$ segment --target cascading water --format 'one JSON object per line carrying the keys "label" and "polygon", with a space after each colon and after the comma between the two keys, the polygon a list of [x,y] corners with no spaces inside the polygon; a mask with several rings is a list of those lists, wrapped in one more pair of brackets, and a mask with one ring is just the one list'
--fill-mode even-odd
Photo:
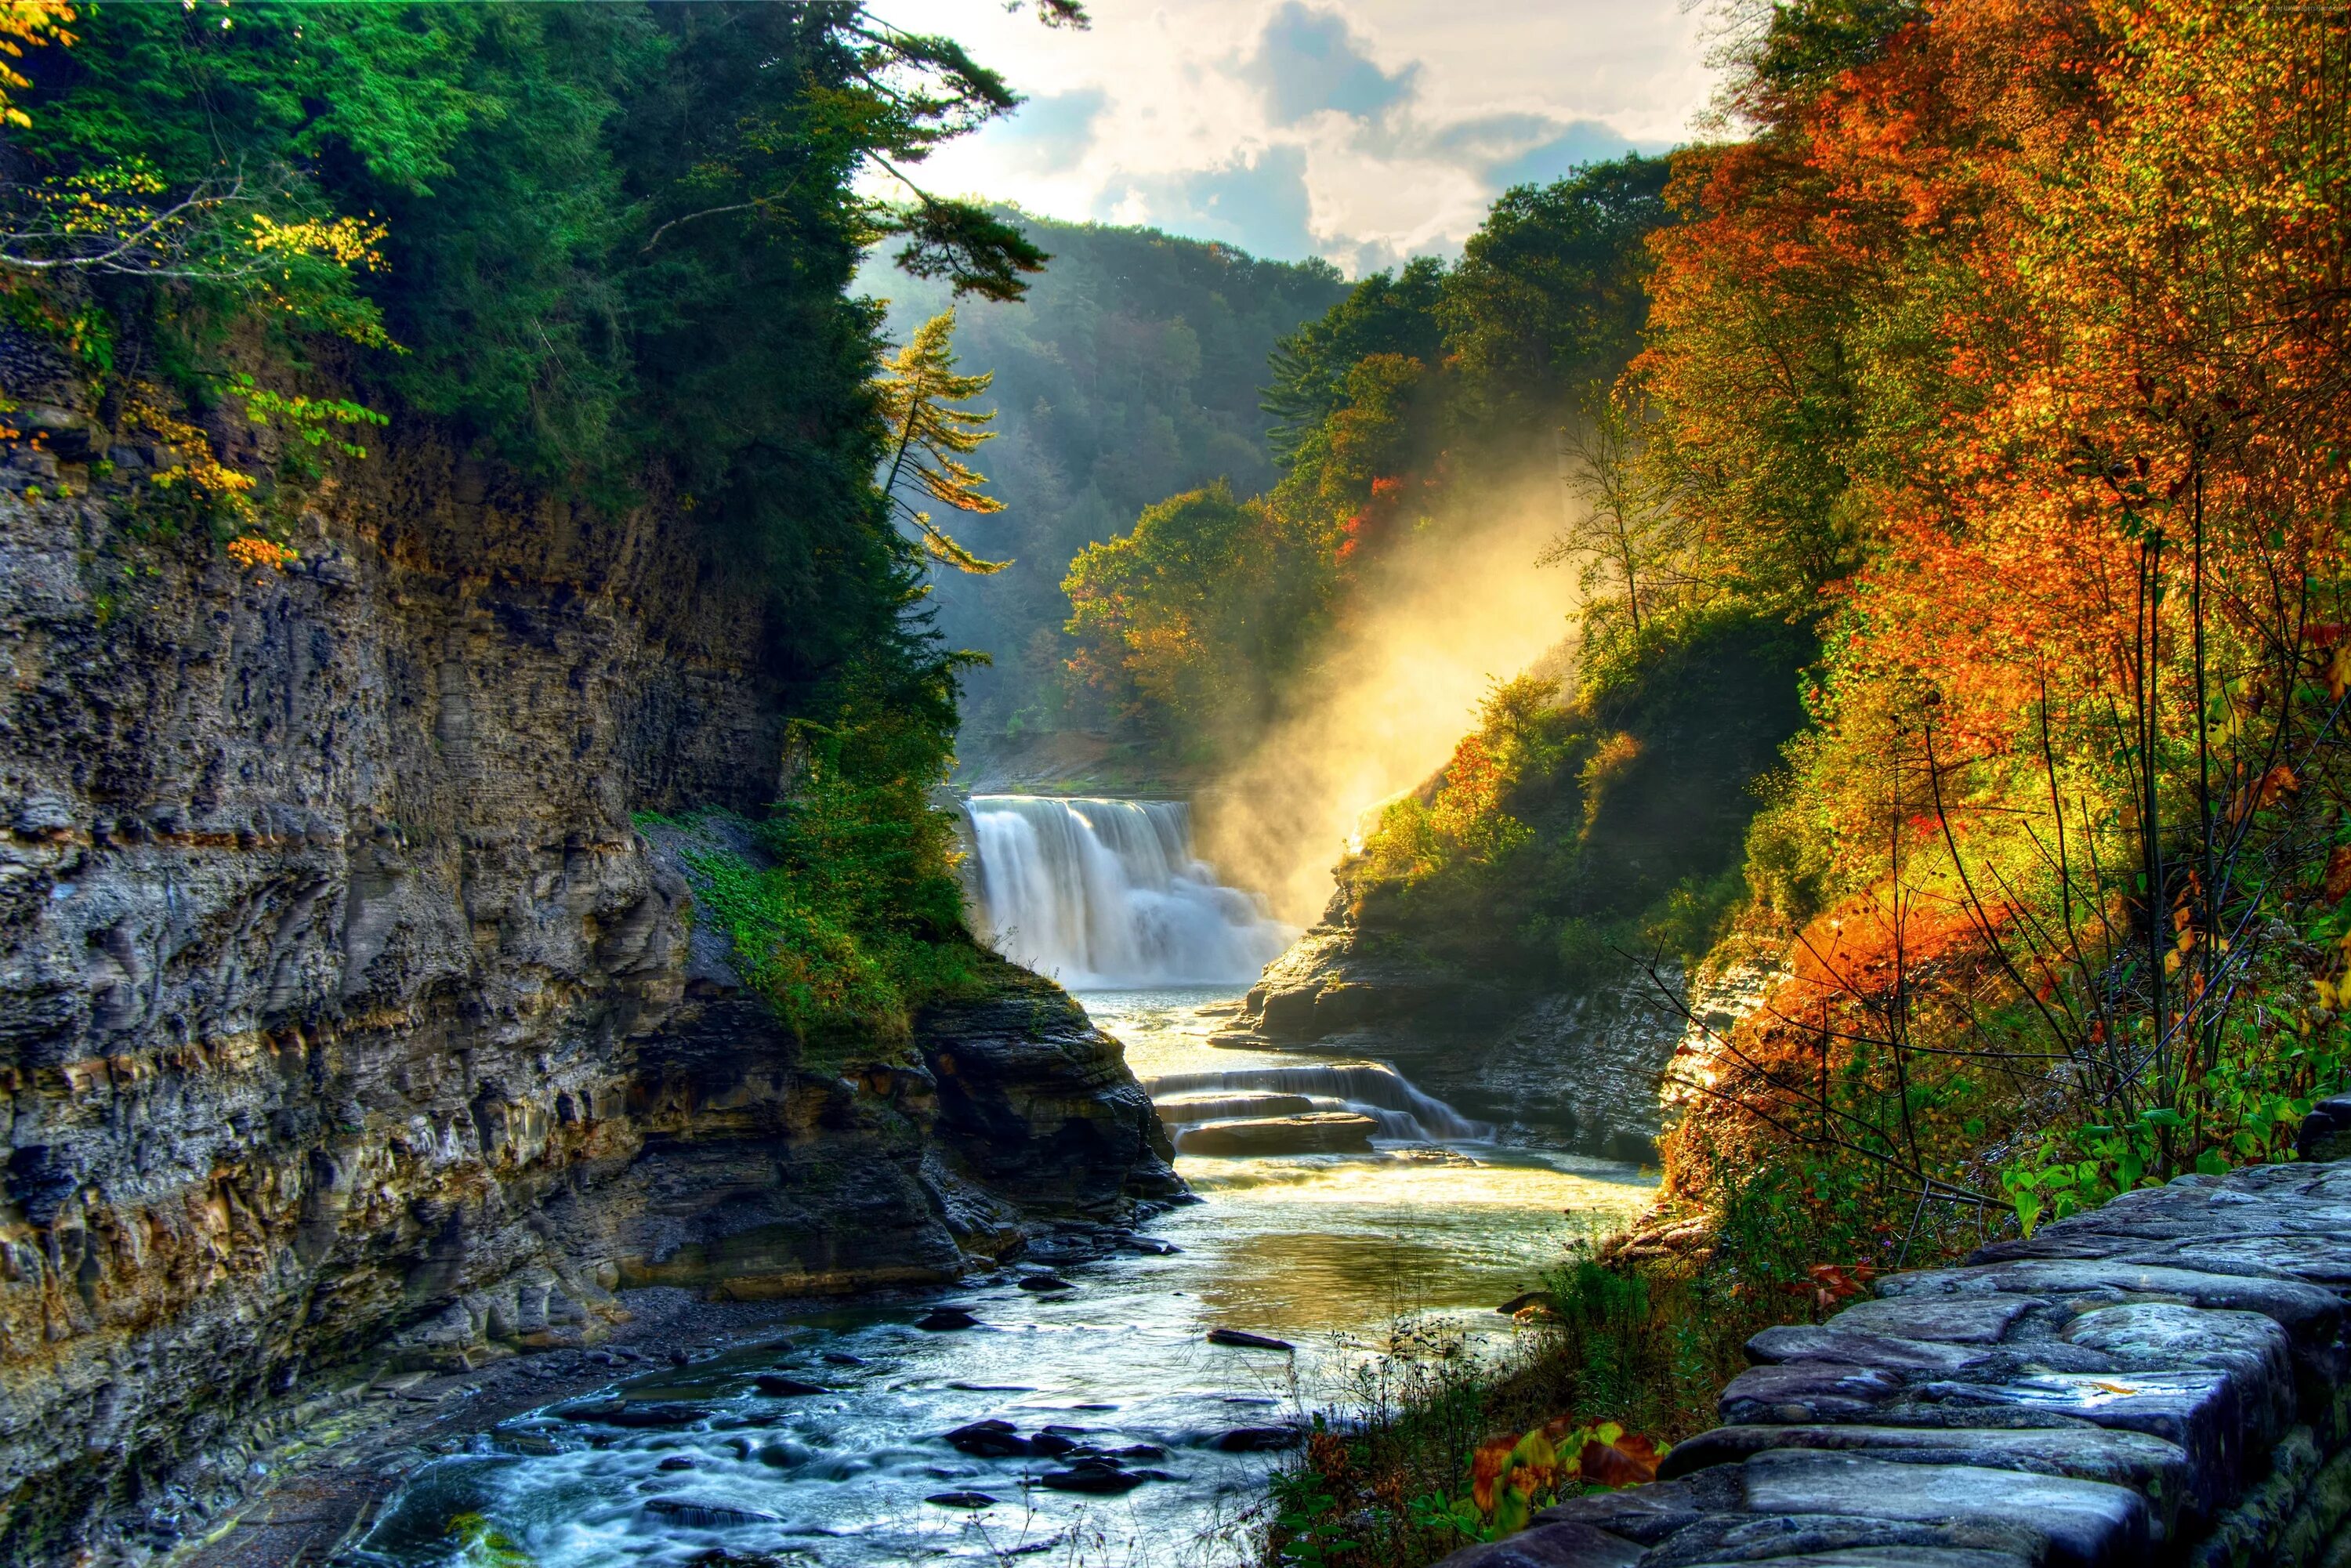
{"label": "cascading water", "polygon": [[1217,881],[1215,872],[1191,851],[1188,807],[1176,801],[979,794],[969,800],[983,914],[997,946],[1008,957],[1074,988],[1247,984],[1282,950],[1293,933],[1268,916],[1255,897]]}
{"label": "cascading water", "polygon": [[[1422,1092],[1391,1066],[1375,1062],[1343,1062],[1240,1068],[1227,1071],[1171,1073],[1145,1079],[1144,1086],[1165,1118],[1181,1124],[1207,1118],[1187,1113],[1186,1106],[1220,1107],[1238,1100],[1301,1097],[1318,1110],[1344,1110],[1368,1116],[1379,1124],[1379,1136],[1391,1138],[1482,1140],[1493,1136],[1492,1126],[1465,1118],[1445,1103]],[[1217,1115],[1270,1113],[1237,1108],[1212,1112]]]}

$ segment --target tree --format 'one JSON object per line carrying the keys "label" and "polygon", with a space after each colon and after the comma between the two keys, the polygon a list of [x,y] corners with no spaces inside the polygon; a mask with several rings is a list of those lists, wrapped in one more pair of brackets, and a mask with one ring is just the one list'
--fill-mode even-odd
{"label": "tree", "polygon": [[1583,418],[1560,427],[1562,485],[1572,501],[1562,530],[1541,558],[1543,564],[1581,559],[1586,564],[1582,583],[1589,599],[1604,567],[1617,575],[1631,631],[1636,638],[1642,631],[1644,600],[1662,594],[1685,539],[1676,512],[1656,493],[1639,460],[1646,434],[1637,414],[1619,399],[1603,396],[1590,400]]}
{"label": "tree", "polygon": [[956,316],[952,308],[923,324],[876,383],[877,396],[892,433],[892,445],[882,491],[916,532],[931,558],[967,573],[993,573],[1012,563],[980,559],[897,493],[904,481],[937,503],[965,513],[985,515],[1002,511],[1003,502],[980,492],[987,478],[961,461],[994,434],[982,428],[995,418],[994,411],[980,412],[951,406],[983,393],[992,382],[992,373],[957,375],[951,342]]}

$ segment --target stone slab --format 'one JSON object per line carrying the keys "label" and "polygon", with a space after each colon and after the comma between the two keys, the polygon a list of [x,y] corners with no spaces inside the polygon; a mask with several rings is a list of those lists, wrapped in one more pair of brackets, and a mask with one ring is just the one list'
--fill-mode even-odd
{"label": "stone slab", "polygon": [[1749,1509],[1753,1512],[1787,1515],[1830,1513],[1914,1523],[1935,1523],[1970,1518],[2024,1527],[2045,1540],[2051,1568],[2095,1568],[2144,1562],[2151,1547],[2151,1522],[2146,1500],[2126,1487],[1971,1466],[1892,1463],[1853,1454],[1797,1451],[1758,1454],[1744,1466]]}
{"label": "stone slab", "polygon": [[1719,1399],[1719,1415],[1727,1425],[1747,1422],[1806,1422],[1863,1418],[1902,1392],[1905,1380],[1877,1368],[1818,1362],[1800,1362],[1752,1367],[1731,1381]]}
{"label": "stone slab", "polygon": [[2103,1352],[2128,1373],[2199,1368],[2224,1372],[2235,1385],[2241,1406],[2253,1421],[2252,1435],[2261,1443],[2272,1442],[2294,1421],[2295,1400],[2291,1340],[2277,1322],[2260,1313],[2199,1309],[2168,1303],[2135,1303],[2095,1309],[2079,1315],[2062,1331],[2065,1341]]}
{"label": "stone slab", "polygon": [[1898,1376],[1912,1374],[1954,1376],[1986,1364],[1992,1359],[1991,1352],[1940,1342],[1898,1338],[1852,1328],[1820,1325],[1782,1325],[1763,1330],[1750,1340],[1745,1349],[1752,1361],[1763,1364],[1811,1362],[1835,1363],[1875,1368]]}
{"label": "stone slab", "polygon": [[2187,1453],[2197,1499],[2208,1506],[2237,1485],[2244,1473],[2244,1416],[2233,1385],[2225,1372],[2196,1371],[2112,1375],[2053,1374],[2024,1376],[2001,1384],[1931,1384],[1916,1390],[1916,1397],[1948,1406],[2022,1408],[2074,1417],[2105,1427],[2143,1433],[2177,1444]]}
{"label": "stone slab", "polygon": [[2199,1306],[2263,1312],[2292,1331],[2329,1337],[2339,1332],[2344,1316],[2343,1300],[2325,1289],[2294,1281],[2219,1274],[2158,1265],[2110,1261],[2074,1262],[2028,1262],[1965,1269],[1934,1270],[1891,1276],[1878,1282],[1881,1298],[1901,1301],[1937,1296],[2011,1295],[2057,1296],[2110,1291],[2130,1295],[2174,1298]]}
{"label": "stone slab", "polygon": [[2151,1523],[2158,1539],[2168,1537],[2181,1502],[2193,1490],[2188,1454],[2179,1444],[2135,1431],[2078,1427],[2014,1429],[1896,1427],[1863,1425],[1726,1427],[1704,1433],[1674,1447],[1660,1466],[1661,1486],[1776,1450],[1845,1451],[1892,1463],[1929,1463],[2035,1472],[2129,1488],[2150,1499]]}
{"label": "stone slab", "polygon": [[1830,1318],[1825,1326],[1915,1340],[1974,1344],[1997,1343],[2036,1302],[2015,1295],[1994,1295],[1979,1298],[1951,1295],[1919,1297],[1906,1294],[1855,1303]]}

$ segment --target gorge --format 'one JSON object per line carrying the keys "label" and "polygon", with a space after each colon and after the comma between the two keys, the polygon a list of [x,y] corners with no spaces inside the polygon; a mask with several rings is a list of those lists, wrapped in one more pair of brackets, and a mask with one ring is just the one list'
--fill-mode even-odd
{"label": "gorge", "polygon": [[1311,0],[1084,2],[0,3],[0,1563],[46,1568],[851,1568],[1041,1557],[1076,1568],[1890,1568],[2351,1563],[2351,32],[2329,8],[2179,0],[1789,0],[1667,18]]}

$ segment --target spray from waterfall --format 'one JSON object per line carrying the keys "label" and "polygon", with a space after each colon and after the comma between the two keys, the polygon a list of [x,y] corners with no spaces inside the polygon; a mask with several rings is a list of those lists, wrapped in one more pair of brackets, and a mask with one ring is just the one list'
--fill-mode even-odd
{"label": "spray from waterfall", "polygon": [[1192,849],[1189,809],[1180,801],[980,795],[969,800],[983,925],[1006,956],[1076,988],[1250,983],[1295,933],[1270,918],[1257,899],[1222,883]]}
{"label": "spray from waterfall", "polygon": [[1564,501],[1557,476],[1534,465],[1520,478],[1492,483],[1480,525],[1433,528],[1403,540],[1353,597],[1358,609],[1290,695],[1287,717],[1259,743],[1202,810],[1202,845],[1216,862],[1244,872],[1280,918],[1302,925],[1316,920],[1332,892],[1331,869],[1348,850],[1367,813],[1433,775],[1476,721],[1479,706],[1493,685],[1539,664],[1562,674],[1576,589],[1573,570],[1535,564],[1562,527]]}

